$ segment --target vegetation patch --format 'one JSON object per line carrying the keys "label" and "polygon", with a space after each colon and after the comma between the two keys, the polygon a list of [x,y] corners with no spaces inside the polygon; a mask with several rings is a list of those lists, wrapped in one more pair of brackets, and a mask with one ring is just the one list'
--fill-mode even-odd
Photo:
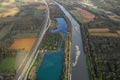
{"label": "vegetation patch", "polygon": [[9,33],[13,26],[13,24],[9,24],[11,25],[4,26],[0,31],[0,40],[3,38]]}
{"label": "vegetation patch", "polygon": [[0,4],[0,7],[4,7],[4,5]]}
{"label": "vegetation patch", "polygon": [[51,19],[51,23],[50,28],[56,28],[57,24],[57,21],[55,19]]}
{"label": "vegetation patch", "polygon": [[43,11],[41,10],[35,9],[34,11],[34,15],[38,15],[43,13]]}
{"label": "vegetation patch", "polygon": [[70,11],[73,16],[80,22],[81,22],[82,24],[85,19],[83,16],[79,14],[77,10],[72,10]]}
{"label": "vegetation patch", "polygon": [[55,52],[59,50],[61,46],[62,39],[62,35],[59,33],[54,33],[56,34],[52,33],[47,33],[44,38],[41,45],[41,50],[44,49],[48,51],[49,52],[54,52],[55,50]]}
{"label": "vegetation patch", "polygon": [[15,62],[16,58],[14,57],[7,57],[1,61],[0,62],[0,73],[13,73],[15,68]]}

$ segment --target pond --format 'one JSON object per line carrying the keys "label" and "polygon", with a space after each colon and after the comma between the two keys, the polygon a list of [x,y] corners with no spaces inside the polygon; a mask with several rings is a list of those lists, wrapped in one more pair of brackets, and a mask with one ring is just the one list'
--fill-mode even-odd
{"label": "pond", "polygon": [[62,47],[61,47],[60,51],[55,52],[45,53],[43,60],[40,67],[39,68],[38,72],[37,73],[37,80],[61,80],[63,71],[63,67],[64,53],[64,44],[66,36],[67,28],[67,24],[64,18],[55,18],[57,22],[57,29],[53,30],[50,31],[53,33],[62,33],[63,37],[62,43]]}

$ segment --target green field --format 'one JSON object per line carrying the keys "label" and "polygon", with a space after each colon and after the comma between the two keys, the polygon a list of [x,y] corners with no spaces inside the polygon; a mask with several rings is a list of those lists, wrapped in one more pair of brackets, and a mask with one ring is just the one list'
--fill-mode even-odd
{"label": "green field", "polygon": [[36,10],[35,8],[34,13],[34,15],[38,15],[43,13],[43,11],[41,10]]}
{"label": "green field", "polygon": [[12,73],[14,71],[15,63],[15,59],[17,58],[13,57],[10,57],[6,58],[1,61],[0,62],[0,72],[3,73]]}
{"label": "green field", "polygon": [[3,7],[5,5],[0,4],[0,7]]}

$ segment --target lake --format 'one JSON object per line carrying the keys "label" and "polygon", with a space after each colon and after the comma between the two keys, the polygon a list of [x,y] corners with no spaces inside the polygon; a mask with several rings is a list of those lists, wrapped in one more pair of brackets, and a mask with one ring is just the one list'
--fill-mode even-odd
{"label": "lake", "polygon": [[63,37],[62,42],[61,46],[62,44],[62,46],[60,50],[60,51],[55,52],[45,53],[43,60],[40,67],[39,68],[38,72],[37,73],[37,80],[61,80],[63,71],[64,63],[63,65],[64,59],[64,44],[66,36],[67,30],[67,24],[64,18],[55,18],[57,22],[57,29],[53,30],[50,31],[53,33],[62,33]]}

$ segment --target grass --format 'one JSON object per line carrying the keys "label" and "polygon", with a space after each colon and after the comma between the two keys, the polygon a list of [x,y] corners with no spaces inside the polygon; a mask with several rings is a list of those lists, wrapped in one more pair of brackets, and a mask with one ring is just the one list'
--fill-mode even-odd
{"label": "grass", "polygon": [[101,10],[99,9],[89,8],[89,9],[91,12],[99,14]]}
{"label": "grass", "polygon": [[16,58],[14,57],[10,57],[3,59],[0,63],[0,73],[10,73],[14,72],[15,64],[15,62]]}
{"label": "grass", "polygon": [[4,7],[4,5],[0,4],[0,7]]}
{"label": "grass", "polygon": [[78,21],[81,23],[85,23],[84,22],[88,20],[83,16],[80,14],[78,13],[80,12],[75,11],[71,11],[71,13],[76,19]]}
{"label": "grass", "polygon": [[39,10],[34,10],[34,15],[38,15],[43,13],[43,11]]}
{"label": "grass", "polygon": [[84,17],[80,16],[76,16],[77,20],[81,22],[82,24],[85,19]]}

